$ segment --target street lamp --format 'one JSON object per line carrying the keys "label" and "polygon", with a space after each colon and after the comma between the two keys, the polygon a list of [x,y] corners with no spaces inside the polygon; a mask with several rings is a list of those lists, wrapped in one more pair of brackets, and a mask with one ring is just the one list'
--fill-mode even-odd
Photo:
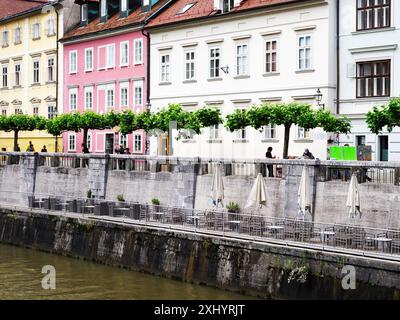
{"label": "street lamp", "polygon": [[229,66],[227,65],[224,67],[220,67],[220,68],[225,74],[229,74]]}
{"label": "street lamp", "polygon": [[316,93],[314,97],[315,97],[317,104],[320,107],[322,107],[322,109],[325,109],[325,104],[321,104],[322,99],[323,95],[320,90],[319,88],[318,88]]}

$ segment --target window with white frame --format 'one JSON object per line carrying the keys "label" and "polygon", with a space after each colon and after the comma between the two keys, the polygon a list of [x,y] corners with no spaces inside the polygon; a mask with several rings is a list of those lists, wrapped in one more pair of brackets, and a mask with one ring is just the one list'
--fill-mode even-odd
{"label": "window with white frame", "polygon": [[161,57],[161,82],[169,82],[170,80],[170,55],[168,54],[162,54]]}
{"label": "window with white frame", "polygon": [[84,91],[85,97],[85,109],[93,109],[93,87],[85,87]]}
{"label": "window with white frame", "polygon": [[68,151],[76,151],[76,134],[74,133],[69,133],[68,136]]}
{"label": "window with white frame", "polygon": [[15,79],[15,86],[20,86],[21,84],[21,66],[18,62],[18,64],[15,64],[14,68],[15,72],[14,81]]}
{"label": "window with white frame", "polygon": [[128,107],[129,95],[129,83],[127,82],[123,82],[125,83],[120,83],[120,106],[123,107]]}
{"label": "window with white frame", "polygon": [[114,44],[106,46],[106,68],[111,68],[115,67],[115,45]]}
{"label": "window with white frame", "polygon": [[88,4],[86,3],[87,4],[82,4],[81,7],[81,22],[86,22],[88,19]]}
{"label": "window with white frame", "polygon": [[[37,106],[33,106],[33,114],[34,116],[38,116],[39,114],[39,107]],[[22,111],[20,108],[16,108],[15,110],[15,114],[19,114],[23,112]]]}
{"label": "window with white frame", "polygon": [[265,56],[265,72],[268,73],[277,72],[277,49],[278,51],[277,44],[278,46],[277,40],[267,40],[265,43],[265,51],[266,49]]}
{"label": "window with white frame", "polygon": [[69,110],[72,111],[76,111],[77,107],[77,89],[75,88],[71,88],[73,89],[69,89]]}
{"label": "window with white frame", "polygon": [[234,0],[220,0],[222,3],[222,7],[221,5],[222,11],[222,13],[226,13],[231,11],[233,9],[234,5]]}
{"label": "window with white frame", "polygon": [[143,82],[141,81],[135,81],[134,84],[134,105],[137,106],[142,106],[143,102]]}
{"label": "window with white frame", "polygon": [[75,50],[69,52],[69,72],[70,74],[78,72],[77,71],[77,51]]}
{"label": "window with white frame", "polygon": [[236,47],[236,75],[240,76],[241,75],[248,75],[248,45],[246,44],[237,44]]}
{"label": "window with white frame", "polygon": [[51,104],[52,105],[48,105],[48,119],[50,119],[54,118],[54,117],[56,113],[55,106]]}
{"label": "window with white frame", "polygon": [[134,42],[134,64],[142,64],[143,62],[143,39],[135,39]]}
{"label": "window with white frame", "polygon": [[242,129],[240,129],[236,130],[236,139],[241,140],[245,140],[247,136],[246,128]]}
{"label": "window with white frame", "polygon": [[36,21],[33,25],[33,32],[32,37],[33,35],[33,39],[39,39],[40,37],[40,26],[39,22]]}
{"label": "window with white frame", "polygon": [[187,50],[189,51],[185,51],[185,80],[191,80],[195,79],[195,51],[193,50]]}
{"label": "window with white frame", "polygon": [[107,4],[106,0],[101,0],[100,11],[101,16],[103,17],[107,15]]}
{"label": "window with white frame", "polygon": [[128,146],[128,142],[127,135],[125,134],[121,134],[120,132],[119,140],[119,144],[123,146],[125,148],[129,147]]}
{"label": "window with white frame", "polygon": [[21,28],[18,26],[17,26],[14,31],[14,44],[20,44],[21,42]]}
{"label": "window with white frame", "polygon": [[129,63],[129,41],[125,41],[120,43],[120,66],[127,66]]}
{"label": "window with white frame", "polygon": [[263,131],[264,135],[264,139],[276,139],[277,137],[276,129],[276,125],[270,125],[272,124],[264,126]]}
{"label": "window with white frame", "polygon": [[134,135],[134,152],[141,152],[142,150],[142,134],[138,133],[137,133],[135,134]]}
{"label": "window with white frame", "polygon": [[33,83],[36,84],[40,83],[40,64],[39,60],[35,60],[34,62],[33,60]]}
{"label": "window with white frame", "polygon": [[87,147],[89,151],[92,151],[92,133],[90,132],[88,132],[87,139]]}
{"label": "window with white frame", "polygon": [[122,12],[127,11],[128,7],[127,9],[127,0],[121,0],[121,10]]}
{"label": "window with white frame", "polygon": [[4,30],[2,34],[2,45],[3,47],[7,47],[9,44],[9,34],[8,30]]}
{"label": "window with white frame", "polygon": [[48,57],[48,82],[52,82],[55,81],[55,64],[54,57],[50,57],[49,59]]}
{"label": "window with white frame", "polygon": [[309,139],[310,137],[310,131],[308,128],[307,130],[301,127],[297,127],[297,139]]}
{"label": "window with white frame", "polygon": [[311,69],[312,65],[312,39],[311,35],[302,35],[298,37],[298,69],[300,70],[304,70]]}
{"label": "window with white frame", "polygon": [[93,71],[93,48],[86,48],[85,51],[85,71]]}
{"label": "window with white frame", "polygon": [[47,22],[48,26],[47,34],[48,36],[52,36],[55,35],[55,31],[54,18],[52,17],[50,17]]}
{"label": "window with white frame", "polygon": [[107,108],[113,108],[114,106],[114,88],[108,88],[106,91],[106,104]]}
{"label": "window with white frame", "polygon": [[218,124],[216,125],[214,125],[209,128],[209,139],[212,140],[220,139],[220,125]]}
{"label": "window with white frame", "polygon": [[220,48],[210,48],[209,51],[209,77],[212,78],[218,78],[220,75]]}
{"label": "window with white frame", "polygon": [[8,86],[8,67],[7,65],[3,65],[2,68],[2,86],[3,88],[7,88]]}

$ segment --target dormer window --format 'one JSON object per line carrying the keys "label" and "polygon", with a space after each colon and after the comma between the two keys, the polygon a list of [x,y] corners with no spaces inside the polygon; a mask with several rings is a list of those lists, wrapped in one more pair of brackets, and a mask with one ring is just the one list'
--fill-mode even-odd
{"label": "dormer window", "polygon": [[222,0],[222,13],[226,13],[231,11],[234,6],[234,0]]}
{"label": "dormer window", "polygon": [[107,0],[101,0],[100,5],[100,16],[101,16],[100,20],[101,22],[105,22],[107,19]]}
{"label": "dormer window", "polygon": [[82,6],[81,4],[81,24],[87,24],[88,20],[88,6],[87,4],[83,4]]}

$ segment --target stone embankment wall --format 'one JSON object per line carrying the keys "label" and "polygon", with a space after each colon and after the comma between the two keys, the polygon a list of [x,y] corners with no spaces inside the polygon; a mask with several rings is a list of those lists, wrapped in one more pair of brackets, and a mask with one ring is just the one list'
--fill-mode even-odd
{"label": "stone embankment wall", "polygon": [[[201,284],[264,298],[279,298],[358,299],[400,299],[400,280],[398,262],[393,262],[319,251],[310,249],[289,247],[251,241],[227,239],[219,236],[160,229],[134,225],[126,225],[94,220],[53,215],[0,209],[0,242],[43,250],[53,253],[82,258],[110,265],[123,267],[193,283]],[[356,271],[356,290],[343,290],[342,285],[342,270],[345,265],[354,266]],[[304,270],[289,283],[288,279],[293,270]],[[305,281],[300,281],[300,276],[305,276]]]}
{"label": "stone embankment wall", "polygon": [[[158,165],[157,159],[149,161],[151,169],[147,171],[113,170],[110,166],[110,158],[106,155],[90,155],[89,165],[78,168],[65,167],[37,166],[37,155],[24,153],[19,164],[0,164],[0,201],[4,203],[27,204],[28,195],[47,195],[64,196],[70,198],[85,197],[87,190],[91,190],[94,196],[101,199],[116,200],[118,194],[122,194],[127,201],[135,201],[149,204],[153,198],[158,198],[162,205],[201,209],[208,209],[212,208],[210,194],[212,182],[212,174],[205,174],[198,159],[175,160],[170,172],[162,172],[156,169]],[[372,166],[386,168],[400,172],[400,163],[348,163],[289,160],[282,160],[283,178],[265,178],[267,193],[267,204],[260,211],[267,216],[276,217],[297,217],[297,193],[303,166],[308,164],[313,198],[313,207],[312,218],[315,222],[326,223],[350,223],[346,203],[349,181],[321,179],[319,173],[328,166],[353,166],[356,170]],[[390,183],[360,183],[362,218],[354,223],[368,227],[385,228],[400,228],[400,188],[399,181]],[[243,210],[256,176],[231,175],[227,173],[223,178],[225,189],[224,205],[231,201],[237,202]],[[256,163],[256,167],[261,171],[261,165]]]}

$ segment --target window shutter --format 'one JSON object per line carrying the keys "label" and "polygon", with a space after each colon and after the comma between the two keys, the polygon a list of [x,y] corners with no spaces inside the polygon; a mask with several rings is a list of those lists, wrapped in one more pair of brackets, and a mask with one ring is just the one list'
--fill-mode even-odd
{"label": "window shutter", "polygon": [[354,63],[349,63],[351,64],[347,64],[347,77],[350,78],[355,78],[356,76],[356,64]]}
{"label": "window shutter", "polygon": [[106,47],[103,47],[99,48],[99,69],[105,69],[106,65]]}

